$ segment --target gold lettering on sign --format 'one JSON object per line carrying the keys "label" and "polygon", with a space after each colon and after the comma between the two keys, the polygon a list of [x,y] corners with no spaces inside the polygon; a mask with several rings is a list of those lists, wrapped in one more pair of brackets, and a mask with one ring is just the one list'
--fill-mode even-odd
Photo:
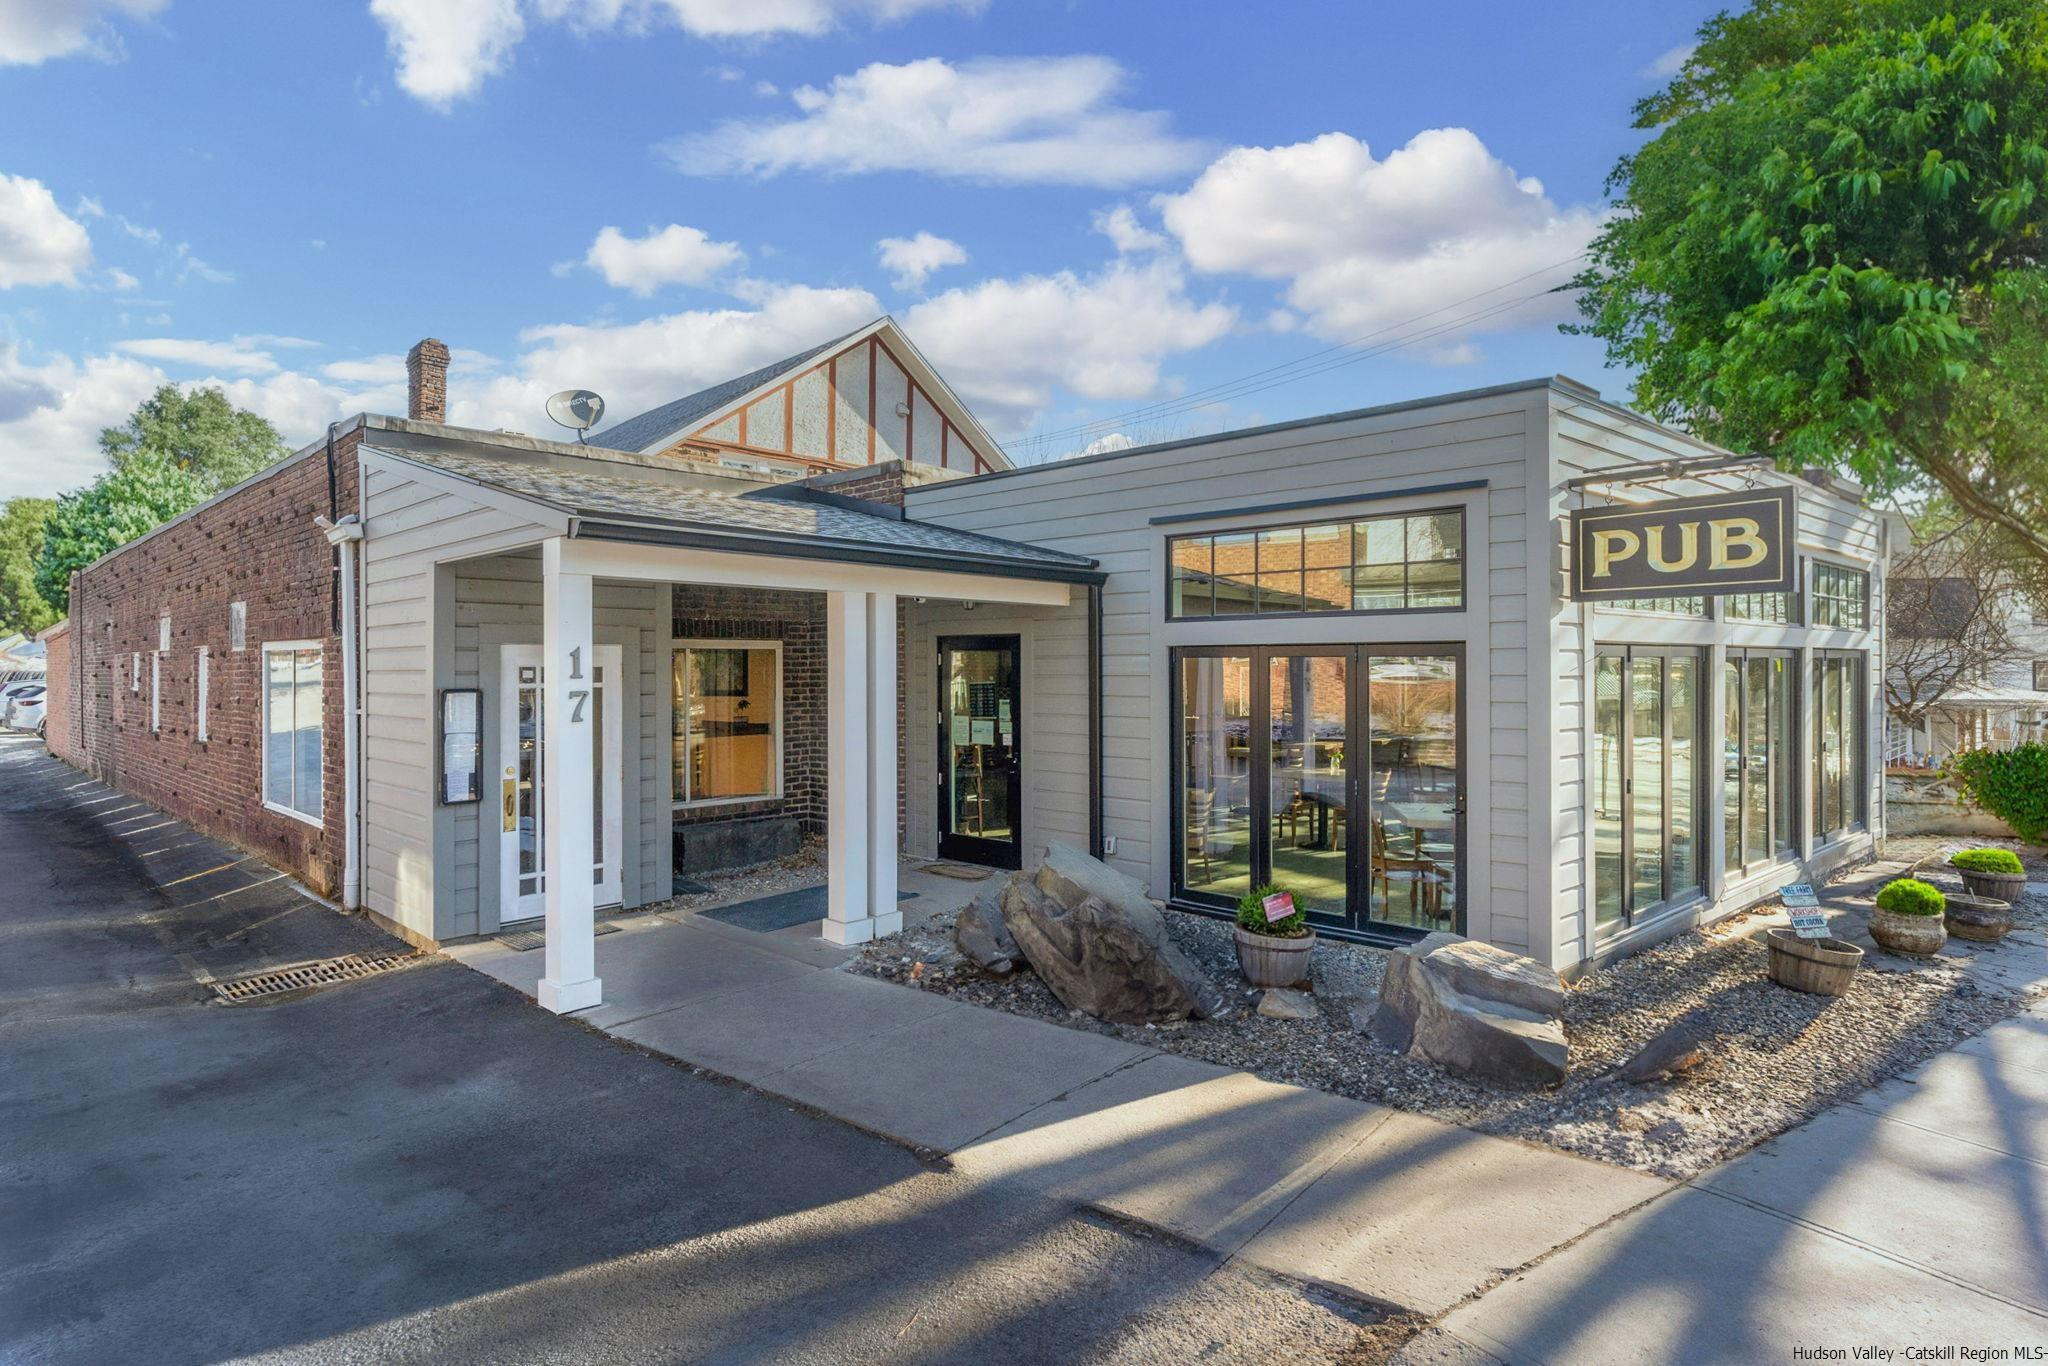
{"label": "gold lettering on sign", "polygon": [[[1709,521],[1710,549],[1710,570],[1719,570],[1725,568],[1742,569],[1754,566],[1763,561],[1768,553],[1768,546],[1761,536],[1761,526],[1756,519],[1748,517],[1715,518]],[[1731,552],[1744,552],[1739,558]]]}
{"label": "gold lettering on sign", "polygon": [[1593,578],[1609,577],[1613,564],[1635,557],[1640,548],[1640,539],[1633,531],[1594,529],[1591,534],[1593,538]]}
{"label": "gold lettering on sign", "polygon": [[1698,522],[1686,522],[1679,525],[1681,550],[1680,558],[1673,560],[1665,557],[1663,542],[1666,528],[1660,525],[1651,525],[1647,531],[1648,562],[1653,570],[1662,573],[1677,573],[1691,568],[1698,558]]}

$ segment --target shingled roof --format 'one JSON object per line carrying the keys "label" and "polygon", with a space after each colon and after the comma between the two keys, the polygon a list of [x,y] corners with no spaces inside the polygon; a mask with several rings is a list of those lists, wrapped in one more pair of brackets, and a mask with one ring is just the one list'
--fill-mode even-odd
{"label": "shingled roof", "polygon": [[625,420],[592,436],[589,444],[615,450],[642,451],[657,447],[683,434],[727,404],[822,355],[854,335],[850,332],[748,373],[698,391]]}

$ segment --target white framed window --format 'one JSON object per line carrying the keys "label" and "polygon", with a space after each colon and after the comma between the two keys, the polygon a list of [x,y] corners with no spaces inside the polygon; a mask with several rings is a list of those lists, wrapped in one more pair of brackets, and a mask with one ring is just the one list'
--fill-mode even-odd
{"label": "white framed window", "polygon": [[160,652],[152,652],[150,659],[151,663],[150,714],[150,729],[152,733],[160,733],[161,713],[161,700],[160,689],[162,656]]}
{"label": "white framed window", "polygon": [[776,641],[674,640],[671,658],[672,719],[672,798],[676,805],[693,807],[777,798],[782,794],[782,646]]}
{"label": "white framed window", "polygon": [[262,801],[268,808],[315,825],[322,824],[322,799],[324,664],[322,645],[314,640],[263,643],[262,752]]}
{"label": "white framed window", "polygon": [[202,743],[208,741],[208,697],[210,677],[210,656],[208,647],[203,645],[197,648],[195,679],[195,740]]}
{"label": "white framed window", "polygon": [[131,693],[139,696],[140,690],[141,669],[140,667],[141,653],[137,651],[131,653]]}

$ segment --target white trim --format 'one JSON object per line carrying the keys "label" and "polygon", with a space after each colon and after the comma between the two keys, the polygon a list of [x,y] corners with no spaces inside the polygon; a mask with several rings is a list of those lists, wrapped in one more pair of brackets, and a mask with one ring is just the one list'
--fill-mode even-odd
{"label": "white trim", "polygon": [[197,649],[195,677],[195,742],[205,743],[209,740],[208,726],[210,667],[210,654],[208,645],[200,645]]}
{"label": "white trim", "polygon": [[1070,603],[1073,585],[1061,580],[1022,579],[963,570],[917,569],[761,553],[715,551],[686,547],[571,538],[562,545],[563,563],[575,572],[602,578],[785,589],[815,592],[887,592],[895,595],[1062,608]]}
{"label": "white trim", "polygon": [[140,669],[141,651],[131,651],[131,694],[140,696]]}
{"label": "white trim", "polygon": [[161,734],[161,669],[162,651],[151,652],[150,730],[152,734]]}
{"label": "white trim", "polygon": [[[324,641],[313,640],[261,641],[259,648],[261,659],[258,682],[259,800],[262,807],[324,831],[326,807],[324,789],[325,740],[324,729],[324,700],[327,680]],[[268,657],[275,652],[294,652],[307,650],[320,651],[322,667],[322,698],[320,718],[321,752],[321,815],[316,817],[292,807],[273,802],[267,797],[269,768]]]}
{"label": "white trim", "polygon": [[[784,665],[783,642],[775,640],[721,640],[677,637],[670,640],[668,658],[669,668],[668,687],[673,697],[675,652],[684,649],[772,649],[776,658],[772,744],[774,759],[772,787],[766,794],[676,800],[673,795],[675,788],[674,721],[667,739],[670,748],[669,787],[672,810],[690,811],[779,800],[785,796]],[[688,722],[686,713],[683,719],[686,742]]]}

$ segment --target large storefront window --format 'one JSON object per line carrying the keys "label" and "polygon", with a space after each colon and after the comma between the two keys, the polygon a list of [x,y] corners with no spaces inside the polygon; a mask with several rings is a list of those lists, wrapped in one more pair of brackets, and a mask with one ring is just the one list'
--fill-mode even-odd
{"label": "large storefront window", "polygon": [[1701,887],[1700,829],[1701,654],[1691,649],[1618,646],[1602,650],[1595,659],[1595,704],[1592,766],[1594,821],[1594,894],[1596,930],[1610,934],[1659,909],[1696,896]]}
{"label": "large storefront window", "polygon": [[1788,654],[1753,651],[1729,651],[1723,668],[1724,866],[1733,876],[1793,852],[1794,776],[1796,769],[1793,708],[1793,658]]}
{"label": "large storefront window", "polygon": [[1456,609],[1463,605],[1463,513],[1457,509],[1343,522],[1307,524],[1254,531],[1174,537],[1169,542],[1171,620],[1243,615],[1278,615]]}
{"label": "large storefront window", "polygon": [[1863,820],[1863,783],[1866,713],[1863,703],[1864,658],[1861,654],[1816,652],[1813,658],[1812,714],[1812,822],[1817,842],[1839,836]]}
{"label": "large storefront window", "polygon": [[760,799],[780,794],[779,647],[771,643],[733,642],[676,642],[672,658],[673,800],[689,804]]}
{"label": "large storefront window", "polygon": [[1333,928],[1400,933],[1454,928],[1460,921],[1463,816],[1460,717],[1460,654],[1450,647],[1345,647],[1182,650],[1176,653],[1175,679],[1178,725],[1176,895],[1197,904],[1228,906],[1249,887],[1271,880],[1290,892],[1316,922]]}

